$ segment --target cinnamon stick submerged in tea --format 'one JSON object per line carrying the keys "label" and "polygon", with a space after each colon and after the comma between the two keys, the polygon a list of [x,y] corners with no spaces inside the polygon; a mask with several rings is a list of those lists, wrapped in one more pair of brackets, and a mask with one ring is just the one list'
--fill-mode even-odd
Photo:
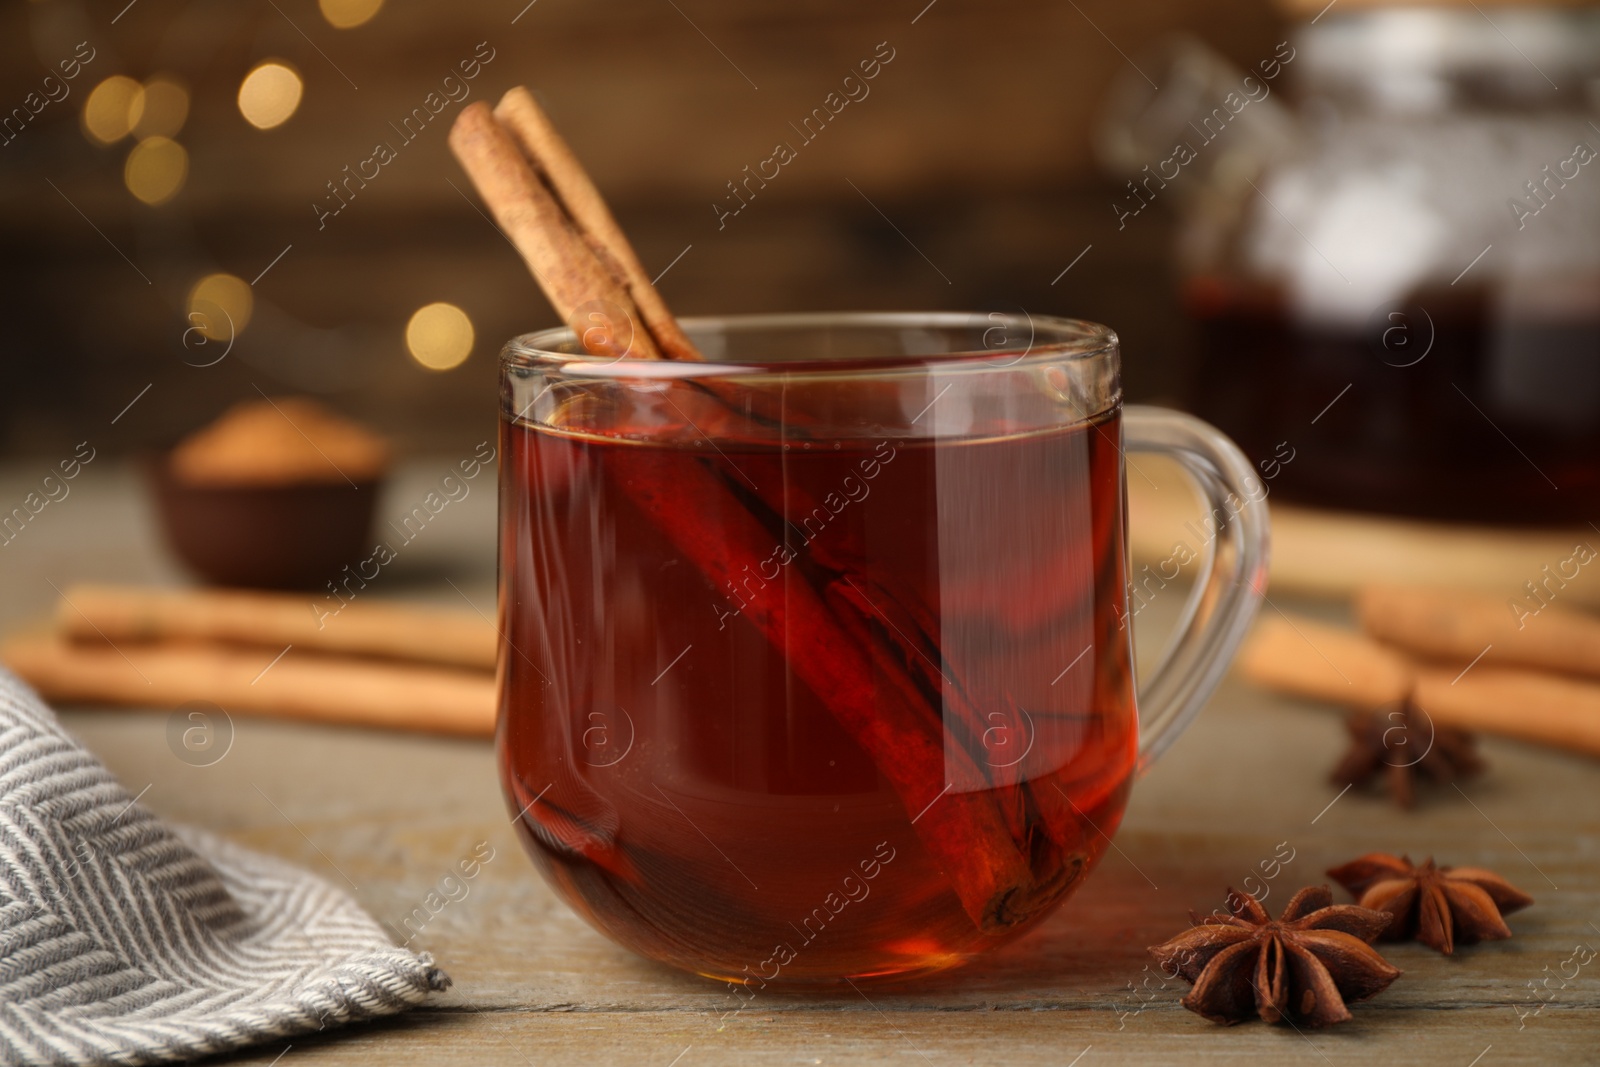
{"label": "cinnamon stick submerged in tea", "polygon": [[[984,928],[1006,926],[1029,914],[1033,880],[1026,860],[1017,848],[997,806],[985,793],[950,790],[945,747],[912,697],[893,684],[894,676],[882,679],[870,653],[872,642],[846,632],[808,582],[770,585],[751,595],[742,613],[786,654],[798,677],[825,700],[835,718],[876,763],[918,821],[919,837],[944,865],[969,912]],[[657,471],[648,450],[632,450],[622,457],[635,488],[634,499],[678,549],[720,588],[738,578],[743,558],[758,559],[771,540],[752,515],[736,541],[737,511],[722,511],[722,541],[705,538],[700,517],[724,509],[725,487],[709,472],[690,485],[676,464]]]}

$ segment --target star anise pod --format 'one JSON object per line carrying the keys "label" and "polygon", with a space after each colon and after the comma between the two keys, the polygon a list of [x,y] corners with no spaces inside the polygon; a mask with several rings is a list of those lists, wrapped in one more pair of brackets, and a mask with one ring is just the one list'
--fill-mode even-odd
{"label": "star anise pod", "polygon": [[1372,852],[1326,873],[1356,896],[1361,906],[1391,913],[1395,919],[1382,935],[1385,940],[1404,940],[1413,938],[1445,954],[1451,954],[1456,943],[1466,944],[1511,937],[1511,933],[1502,916],[1532,904],[1533,899],[1493,872],[1476,868],[1436,867],[1431,856],[1420,866],[1414,866],[1408,857]]}
{"label": "star anise pod", "polygon": [[1391,920],[1386,914],[1351,905],[1332,905],[1328,886],[1303,888],[1292,897],[1276,921],[1254,897],[1228,890],[1228,915],[1192,916],[1196,925],[1166,943],[1149,949],[1166,974],[1177,974],[1194,985],[1182,1001],[1183,1006],[1217,1023],[1233,1024],[1255,1014],[1270,1024],[1284,1019],[1297,1024],[1324,1026],[1350,1019],[1347,1003],[1366,999],[1385,989],[1401,973],[1369,945]]}
{"label": "star anise pod", "polygon": [[1416,804],[1415,781],[1419,773],[1438,783],[1476,776],[1486,767],[1477,752],[1475,736],[1465,730],[1436,724],[1409,699],[1395,707],[1351,715],[1347,721],[1351,745],[1329,777],[1332,785],[1362,784],[1382,772],[1395,801],[1407,810]]}

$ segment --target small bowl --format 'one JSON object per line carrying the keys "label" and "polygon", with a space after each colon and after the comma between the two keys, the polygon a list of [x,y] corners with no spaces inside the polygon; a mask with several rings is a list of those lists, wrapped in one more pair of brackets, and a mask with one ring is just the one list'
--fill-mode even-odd
{"label": "small bowl", "polygon": [[174,477],[165,456],[150,466],[149,479],[168,547],[199,577],[212,584],[271,589],[316,589],[337,578],[343,568],[361,558],[368,545],[381,479],[349,483],[223,486],[189,484]]}

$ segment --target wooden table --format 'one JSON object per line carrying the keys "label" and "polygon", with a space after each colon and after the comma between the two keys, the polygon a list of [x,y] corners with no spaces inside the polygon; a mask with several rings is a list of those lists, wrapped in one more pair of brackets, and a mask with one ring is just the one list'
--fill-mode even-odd
{"label": "wooden table", "polygon": [[[914,986],[810,995],[764,993],[743,1008],[725,988],[636,959],[588,928],[546,889],[514,842],[486,743],[237,719],[233,749],[214,767],[189,767],[167,748],[167,713],[68,711],[62,718],[152,810],[304,865],[349,891],[380,920],[396,921],[420,903],[453,863],[486,840],[495,853],[464,899],[448,905],[415,938],[454,977],[454,988],[398,1021],[295,1040],[281,1063],[611,1064],[682,1067],[716,1064],[958,1064],[1237,1063],[1502,1065],[1600,1062],[1600,956],[1572,976],[1574,946],[1600,946],[1600,765],[1587,760],[1490,740],[1491,773],[1464,789],[1427,793],[1418,811],[1402,814],[1377,795],[1340,794],[1324,780],[1344,736],[1338,716],[1227,682],[1191,730],[1139,785],[1113,850],[1082,891],[1041,928],[994,957]],[[1383,949],[1406,974],[1376,1000],[1356,1006],[1353,1023],[1315,1034],[1252,1023],[1224,1030],[1180,1008],[1181,982],[1163,982],[1143,950],[1184,928],[1188,909],[1209,910],[1286,843],[1293,853],[1266,898],[1273,911],[1300,885],[1323,882],[1325,868],[1375,848],[1494,868],[1538,898],[1535,907],[1511,917],[1514,940],[1462,949],[1451,959],[1412,943]],[[177,580],[151,532],[142,499],[127,472],[107,466],[81,477],[70,499],[53,505],[0,554],[6,592],[0,623],[12,626],[49,608],[57,585],[76,579]],[[492,603],[493,494],[484,487],[432,525],[380,594]],[[402,512],[444,461],[410,467],[390,497]],[[32,470],[0,472],[0,499],[21,498]],[[274,1044],[239,1062],[272,1064],[285,1048]],[[1158,625],[1166,608],[1158,602],[1138,621]]]}

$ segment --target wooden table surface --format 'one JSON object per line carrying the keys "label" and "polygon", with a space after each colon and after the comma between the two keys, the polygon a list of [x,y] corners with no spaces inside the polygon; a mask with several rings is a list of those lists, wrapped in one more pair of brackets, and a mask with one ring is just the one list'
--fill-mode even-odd
{"label": "wooden table surface", "polygon": [[[1037,931],[995,956],[919,984],[803,995],[765,992],[743,1007],[725,988],[636,958],[592,931],[546,889],[515,842],[498,789],[490,743],[236,719],[233,749],[213,767],[189,767],[167,747],[167,712],[69,710],[61,717],[153,811],[303,865],[348,890],[378,919],[396,922],[414,908],[457,860],[485,841],[495,851],[465,898],[449,904],[415,938],[452,975],[455,987],[397,1021],[310,1037],[261,1048],[240,1063],[444,1063],[701,1065],[890,1063],[965,1064],[1229,1063],[1498,1065],[1600,1062],[1600,956],[1578,968],[1574,948],[1600,946],[1600,763],[1504,742],[1485,742],[1491,772],[1464,789],[1427,793],[1419,810],[1403,814],[1377,795],[1340,794],[1324,780],[1344,737],[1336,714],[1263,694],[1230,679],[1185,736],[1139,784],[1114,848],[1083,889]],[[1179,1007],[1182,983],[1162,980],[1143,950],[1186,927],[1187,912],[1220,905],[1223,891],[1292,849],[1266,900],[1274,912],[1299,885],[1324,883],[1325,868],[1376,848],[1494,868],[1536,897],[1535,906],[1510,918],[1514,940],[1465,948],[1449,959],[1413,943],[1383,948],[1405,975],[1343,1026],[1316,1033],[1252,1023],[1222,1029]],[[110,464],[82,476],[69,499],[52,505],[0,553],[0,624],[12,627],[50,609],[57,585],[76,580],[176,581],[131,474]],[[486,485],[435,522],[374,595],[493,603],[493,494]],[[411,464],[391,492],[390,507],[403,512],[449,462]],[[0,500],[25,495],[33,470],[0,470]],[[1166,608],[1158,602],[1139,622],[1159,625]]]}

